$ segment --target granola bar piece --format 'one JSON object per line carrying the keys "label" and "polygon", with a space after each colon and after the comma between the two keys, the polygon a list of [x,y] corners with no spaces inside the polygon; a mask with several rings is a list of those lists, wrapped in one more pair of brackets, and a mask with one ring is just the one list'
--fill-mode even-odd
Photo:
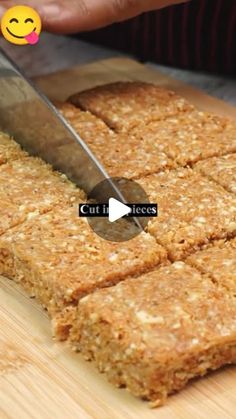
{"label": "granola bar piece", "polygon": [[119,132],[125,132],[129,131],[136,126],[144,122],[148,122],[154,120],[158,120],[184,112],[189,111],[195,108],[183,98],[173,92],[162,87],[151,84],[140,82],[118,82],[98,87],[76,94],[69,98],[69,101],[75,105],[80,107],[85,110],[88,110],[106,122],[112,128]]}
{"label": "granola bar piece", "polygon": [[206,274],[213,279],[213,281],[223,288],[227,289],[227,293],[232,293],[236,298],[236,239],[228,241],[219,241],[215,242],[211,245],[202,250],[195,253],[186,259],[186,263],[188,263],[196,268],[204,274]]}
{"label": "granola bar piece", "polygon": [[196,169],[200,171],[203,174],[207,176],[215,181],[220,184],[230,192],[236,193],[236,154],[230,154],[217,158],[213,158],[205,160],[196,164]]}
{"label": "granola bar piece", "polygon": [[110,381],[117,386],[126,387],[135,395],[152,401],[154,407],[163,403],[168,395],[180,389],[193,377],[202,376],[208,372],[226,364],[236,362],[236,300],[221,290],[208,278],[204,278],[198,271],[182,262],[176,262],[172,265],[158,269],[134,279],[130,279],[108,289],[100,290],[80,300],[77,311],[76,319],[70,333],[70,340],[74,349],[81,351],[86,358],[95,361],[100,371],[104,372]]}
{"label": "granola bar piece", "polygon": [[185,166],[204,159],[215,156],[220,156],[227,153],[236,152],[236,123],[229,119],[205,112],[195,111],[178,114],[163,121],[155,121],[145,125],[139,126],[131,132],[140,140],[140,143],[145,142],[151,144],[163,152],[177,164],[181,166]]}
{"label": "granola bar piece", "polygon": [[137,237],[126,242],[116,243],[103,240],[92,231],[86,219],[78,217],[77,210],[68,206],[61,206],[47,213],[16,227],[0,237],[0,273],[21,283],[32,296],[36,296],[54,319],[54,328],[65,337],[65,329],[70,327],[64,319],[64,325],[58,324],[60,317],[54,317],[65,308],[70,311],[68,317],[70,320],[71,306],[76,305],[80,298],[96,289],[113,285],[130,275],[138,275],[161,263],[167,263],[166,251],[148,234],[144,232]]}
{"label": "granola bar piece", "polygon": [[83,111],[75,106],[69,103],[65,102],[66,103],[55,103],[56,107],[69,122],[73,127],[77,131],[82,135],[83,135],[83,139],[91,144],[95,142],[99,145],[99,143],[104,144],[105,141],[115,133],[101,120],[88,111]]}
{"label": "granola bar piece", "polygon": [[148,176],[138,181],[148,195],[151,202],[157,203],[159,208],[159,216],[151,220],[148,226],[148,230],[168,251],[169,256],[172,261],[183,259],[201,246],[213,239],[221,239],[233,236],[236,232],[236,198],[231,194],[227,192],[219,185],[203,176],[197,172],[189,168],[181,168],[175,171],[165,172]]}
{"label": "granola bar piece", "polygon": [[71,205],[77,200],[81,199],[84,195],[75,185],[68,181],[65,175],[53,171],[51,167],[38,158],[25,157],[21,159],[10,162],[0,166],[0,211],[1,215],[0,224],[0,235],[9,229],[9,228],[21,223],[27,219],[37,216],[38,214],[46,212],[54,208],[54,206],[60,203],[67,203]]}
{"label": "granola bar piece", "polygon": [[[118,135],[107,127],[103,121],[93,115],[89,112],[84,112],[70,104],[66,103],[58,106],[64,116],[72,126],[82,137],[95,155],[102,163],[110,176],[116,176],[125,177],[129,179],[133,179],[166,169],[175,167],[174,162],[152,142],[142,140],[139,138],[126,134]],[[65,146],[61,148],[64,156],[67,152],[70,159],[74,157],[70,146]]]}
{"label": "granola bar piece", "polygon": [[19,145],[7,135],[1,132],[0,133],[0,165],[1,165],[9,161],[20,159],[24,158],[27,154],[27,153],[23,151]]}

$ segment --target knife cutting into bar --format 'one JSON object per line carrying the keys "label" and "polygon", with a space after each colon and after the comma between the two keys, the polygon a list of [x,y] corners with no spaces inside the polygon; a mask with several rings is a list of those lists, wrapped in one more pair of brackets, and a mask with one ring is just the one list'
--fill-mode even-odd
{"label": "knife cutting into bar", "polygon": [[[68,178],[74,182],[89,195],[94,190],[100,190],[95,186],[107,179],[106,186],[103,190],[102,196],[95,196],[98,202],[108,202],[109,198],[114,198],[127,205],[127,201],[117,186],[108,175],[106,171],[77,132],[72,128],[66,120],[53,105],[21,71],[13,61],[0,49],[0,128],[14,138],[31,155],[40,157],[48,163],[52,165],[54,169],[66,174]],[[136,217],[131,217],[137,227],[143,230],[142,225]]]}

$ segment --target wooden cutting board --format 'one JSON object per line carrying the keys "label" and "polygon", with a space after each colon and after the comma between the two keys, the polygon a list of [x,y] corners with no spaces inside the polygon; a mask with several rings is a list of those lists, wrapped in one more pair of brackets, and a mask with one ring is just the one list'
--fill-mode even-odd
{"label": "wooden cutting board", "polygon": [[[236,418],[236,367],[228,367],[193,382],[181,392],[169,398],[166,406],[154,410],[149,408],[148,404],[134,397],[124,390],[117,389],[108,383],[103,375],[99,374],[91,363],[85,362],[79,354],[72,353],[66,345],[52,340],[49,321],[46,314],[33,299],[29,299],[20,287],[2,276],[0,283],[0,418],[27,418],[86,419],[90,418],[101,419],[172,419],[176,418],[209,419]],[[176,90],[200,108],[236,118],[236,108],[206,95],[205,94],[133,61],[119,58],[102,61],[79,68],[74,68],[37,79],[38,86],[53,100],[65,100],[70,94],[96,85],[119,80],[139,80],[150,81]]]}

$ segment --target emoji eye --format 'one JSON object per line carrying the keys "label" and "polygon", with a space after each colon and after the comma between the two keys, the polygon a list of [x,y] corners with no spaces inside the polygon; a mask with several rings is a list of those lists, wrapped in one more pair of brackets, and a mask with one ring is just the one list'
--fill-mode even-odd
{"label": "emoji eye", "polygon": [[27,22],[33,23],[33,20],[31,18],[27,18],[25,21],[25,23],[29,23]]}
{"label": "emoji eye", "polygon": [[13,17],[10,21],[10,23],[16,22],[14,23],[19,23],[18,19],[14,18]]}

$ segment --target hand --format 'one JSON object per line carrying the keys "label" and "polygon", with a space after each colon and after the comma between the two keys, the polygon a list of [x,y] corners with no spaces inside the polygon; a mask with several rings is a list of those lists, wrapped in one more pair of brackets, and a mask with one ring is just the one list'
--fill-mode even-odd
{"label": "hand", "polygon": [[[44,29],[56,33],[75,33],[81,31],[91,30],[134,17],[144,12],[162,8],[168,6],[185,2],[189,0],[56,0],[29,0],[23,2],[24,5],[28,5],[38,10],[43,22]],[[0,0],[0,13],[3,13],[4,8],[8,8],[21,3],[22,5],[22,0],[9,1],[11,0]]]}

